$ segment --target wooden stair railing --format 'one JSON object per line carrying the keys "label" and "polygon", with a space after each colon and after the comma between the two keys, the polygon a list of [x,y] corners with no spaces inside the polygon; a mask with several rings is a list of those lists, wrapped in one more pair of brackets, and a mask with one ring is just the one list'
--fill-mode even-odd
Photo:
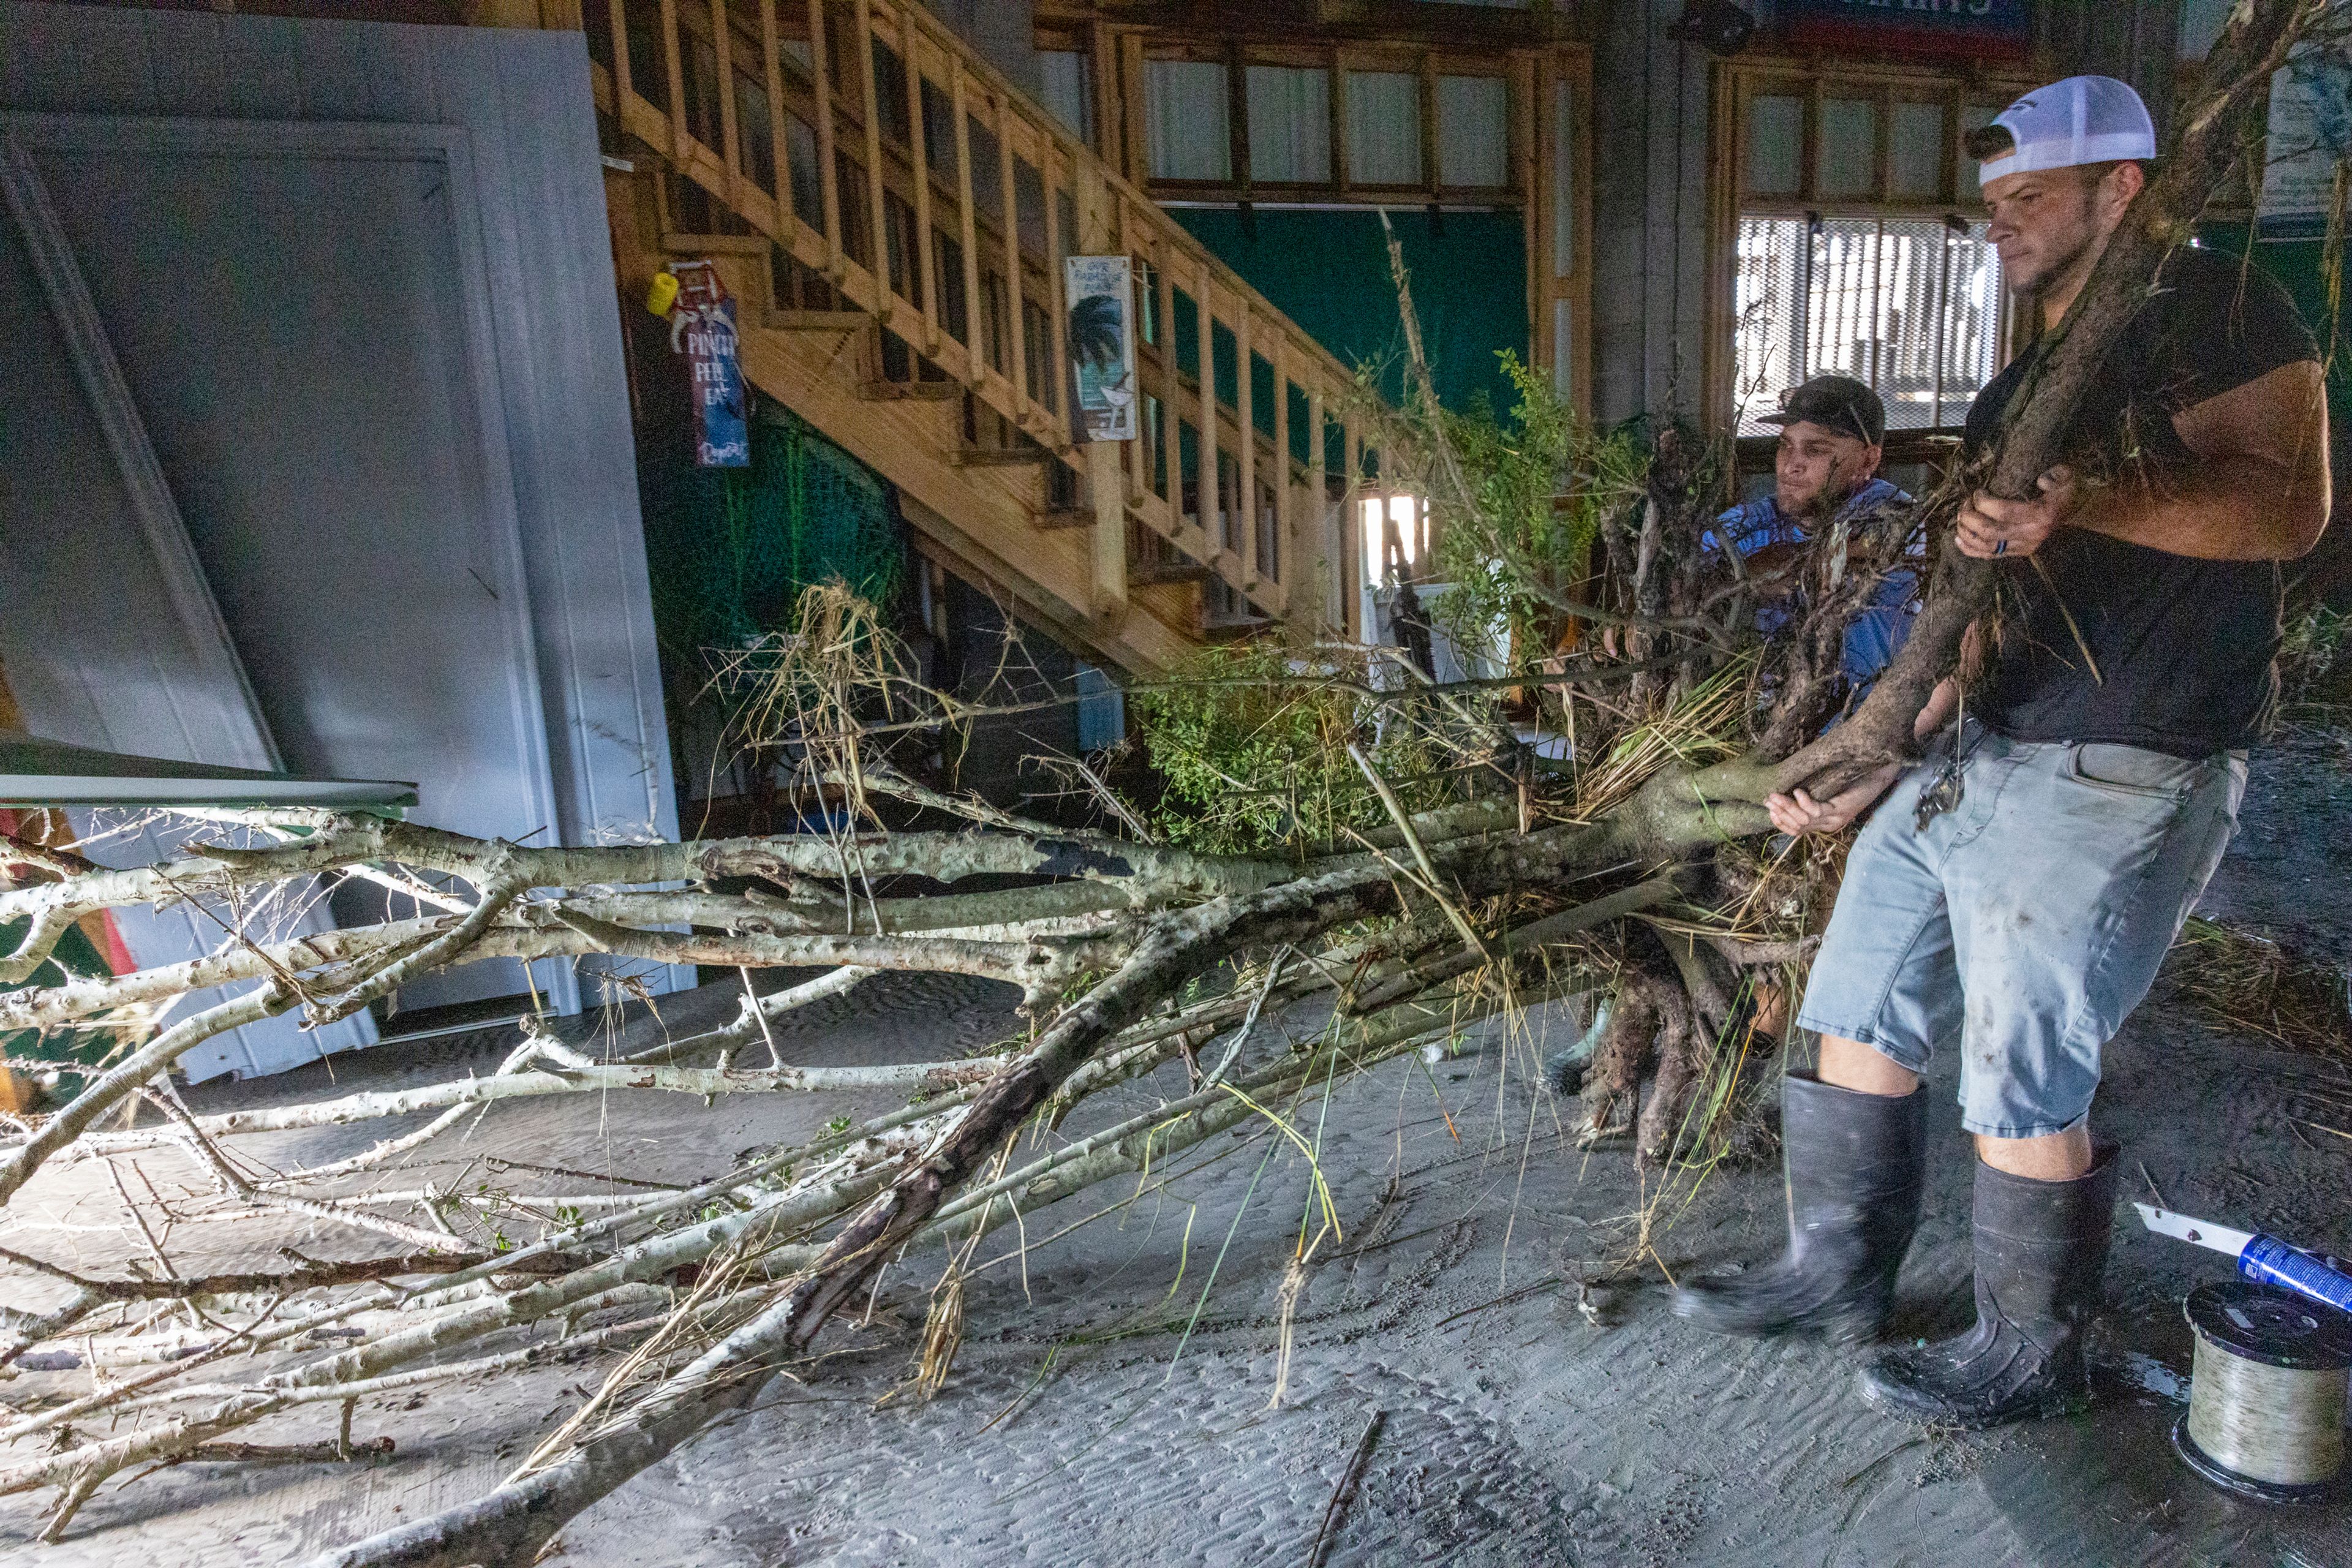
{"label": "wooden stair railing", "polygon": [[[965,464],[1047,460],[1085,477],[1077,506],[1092,512],[1092,616],[1115,621],[1128,606],[1129,520],[1207,570],[1221,620],[1283,619],[1352,632],[1357,552],[1352,502],[1362,484],[1367,437],[1354,375],[915,0],[580,0],[598,106],[718,210],[661,240],[671,250],[768,242],[777,268],[800,268],[826,283],[840,310],[797,310],[773,296],[763,325],[783,331],[838,329],[854,316],[931,370],[901,384],[913,393],[941,385],[1028,440],[955,454]],[[1064,256],[1126,253],[1137,268],[1139,374],[1148,413],[1141,440],[1074,444],[1064,380]],[[1066,529],[1071,508],[1040,486],[1032,526]],[[1142,578],[1165,583],[1187,576],[1160,561]],[[997,552],[1018,561],[1015,542],[991,541]],[[796,408],[823,429],[824,408]]]}

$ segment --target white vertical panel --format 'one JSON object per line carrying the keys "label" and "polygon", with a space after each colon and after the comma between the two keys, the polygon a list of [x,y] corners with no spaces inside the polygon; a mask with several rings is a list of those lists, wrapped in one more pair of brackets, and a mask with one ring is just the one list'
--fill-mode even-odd
{"label": "white vertical panel", "polygon": [[1762,195],[1793,195],[1801,191],[1802,184],[1802,100],[1793,96],[1770,94],[1755,96],[1749,102],[1746,137],[1745,187],[1748,194]]}
{"label": "white vertical panel", "polygon": [[1349,178],[1360,184],[1421,184],[1423,181],[1419,79],[1411,73],[1351,71],[1347,74]]}
{"label": "white vertical panel", "polygon": [[1040,50],[1037,55],[1041,83],[1041,101],[1075,134],[1091,145],[1094,136],[1092,83],[1089,59],[1086,52],[1075,50]]}
{"label": "white vertical panel", "polygon": [[1875,153],[1879,105],[1870,100],[1825,98],[1820,106],[1816,191],[1822,197],[1867,196],[1875,194]]}
{"label": "white vertical panel", "polygon": [[1254,182],[1328,184],[1331,177],[1329,72],[1325,69],[1253,65],[1247,68],[1246,90],[1249,111],[1250,176]]}
{"label": "white vertical panel", "polygon": [[1565,402],[1573,395],[1572,353],[1572,311],[1570,300],[1561,298],[1553,300],[1551,325],[1551,358],[1555,395]]}
{"label": "white vertical panel", "polygon": [[1935,199],[1941,195],[1944,154],[1947,145],[1945,106],[1942,102],[1897,101],[1893,107],[1889,142],[1890,194],[1897,198]]}
{"label": "white vertical panel", "polygon": [[1508,83],[1503,77],[1441,75],[1436,79],[1440,183],[1451,186],[1500,187],[1509,184],[1507,114]]}
{"label": "white vertical panel", "polygon": [[1575,270],[1578,159],[1580,150],[1573,111],[1573,88],[1567,79],[1557,80],[1554,85],[1551,109],[1553,153],[1549,200],[1551,210],[1551,268],[1554,279],[1570,278]]}
{"label": "white vertical panel", "polygon": [[1147,142],[1151,175],[1160,179],[1224,180],[1233,177],[1226,68],[1222,63],[1154,59],[1146,64]]}

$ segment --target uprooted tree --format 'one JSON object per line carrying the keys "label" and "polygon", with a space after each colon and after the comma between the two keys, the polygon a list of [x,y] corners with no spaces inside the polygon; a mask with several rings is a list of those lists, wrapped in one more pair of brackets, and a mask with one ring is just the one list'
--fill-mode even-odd
{"label": "uprooted tree", "polygon": [[[175,1338],[176,1356],[1,1424],[0,1494],[58,1489],[50,1539],[110,1477],[172,1460],[286,1456],[242,1435],[299,1406],[340,1406],[345,1435],[315,1457],[352,1454],[349,1415],[362,1398],[533,1364],[547,1351],[508,1331],[559,1322],[572,1345],[637,1347],[613,1379],[488,1496],[330,1554],[338,1565],[528,1563],[567,1521],[760,1392],[890,1259],[955,1267],[975,1237],[1411,1050],[1486,1016],[1585,993],[1614,997],[1570,1118],[1587,1138],[1630,1135],[1639,1159],[1669,1163],[1719,1140],[1759,988],[1801,956],[1810,849],[1768,857],[1763,796],[1802,784],[1822,794],[1913,752],[1912,723],[1996,594],[1993,569],[1938,547],[1965,493],[2030,494],[2087,378],[2248,142],[2248,110],[2295,42],[2324,26],[2322,0],[2244,0],[2206,66],[2206,88],[1990,452],[1909,512],[1826,530],[1791,558],[1750,569],[1707,533],[1729,488],[1721,451],[1669,430],[1646,442],[1589,430],[1528,381],[1512,420],[1477,425],[1441,414],[1413,352],[1403,409],[1384,425],[1382,468],[1430,497],[1448,595],[1413,616],[1487,655],[1493,674],[1441,683],[1413,653],[1304,640],[1235,649],[1135,692],[1168,795],[1146,811],[1079,760],[1060,766],[1105,808],[1100,830],[1054,828],[916,782],[895,758],[973,714],[918,683],[871,611],[842,592],[814,592],[794,633],[725,661],[739,727],[838,807],[839,831],[667,845],[530,848],[382,818],[286,811],[215,811],[174,858],[119,869],[23,842],[0,847],[24,879],[0,895],[0,921],[22,923],[0,984],[31,981],[74,921],[109,907],[193,901],[230,934],[208,957],[123,975],[66,979],[0,994],[0,1031],[124,1029],[125,1016],[226,986],[227,998],[130,1039],[56,1111],[19,1119],[0,1150],[0,1206],[48,1167],[176,1147],[213,1183],[217,1205],[297,1215],[374,1248],[341,1260],[273,1258],[229,1275],[151,1270],[102,1278],[6,1247],[0,1363],[51,1342]],[[597,956],[681,964],[822,968],[822,977],[753,1000],[723,1029],[600,1058],[534,1028],[494,1075],[289,1107],[196,1115],[172,1084],[173,1061],[220,1032],[292,1009],[322,1025],[461,962]],[[714,1170],[698,1185],[533,1198],[542,1234],[517,1247],[475,1215],[371,1184],[489,1103],[618,1087],[699,1095],[903,1089],[900,1110]],[[899,1067],[812,1068],[780,1059],[776,1018],[890,969],[982,975],[1021,987],[1030,1032],[993,1055]],[[1929,583],[1909,641],[1858,706],[1843,686],[1841,638],[1887,574],[1928,562]],[[301,1171],[266,1171],[235,1152],[250,1134],[421,1115],[359,1153]],[[293,936],[282,917],[353,878],[412,916]],[[1151,1110],[1099,1126],[1088,1098],[1169,1068]],[[946,1374],[961,1306],[937,1292],[920,1384]],[[1318,1025],[1306,1049],[1251,1029],[1265,1008],[1307,1008]],[[1520,741],[1509,717],[1574,743],[1557,762]],[[954,827],[887,831],[884,816],[913,809]],[[1019,1146],[1026,1128],[1085,1131]]]}

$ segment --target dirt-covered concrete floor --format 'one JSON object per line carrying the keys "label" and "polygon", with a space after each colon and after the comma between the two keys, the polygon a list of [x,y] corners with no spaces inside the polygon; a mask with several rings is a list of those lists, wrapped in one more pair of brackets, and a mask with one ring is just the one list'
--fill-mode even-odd
{"label": "dirt-covered concrete floor", "polygon": [[[1309,1197],[1306,1165],[1265,1138],[1213,1140],[1174,1182],[1065,1237],[1059,1210],[993,1237],[967,1299],[968,1334],[948,1390],[932,1405],[877,1401],[906,1377],[939,1258],[920,1256],[889,1272],[869,1321],[832,1330],[824,1360],[574,1522],[550,1561],[567,1565],[1304,1563],[1335,1486],[1374,1412],[1387,1418],[1329,1560],[1334,1564],[2158,1564],[2325,1568],[2352,1566],[2352,1509],[2267,1510],[2222,1499],[2177,1464],[2165,1437],[2185,1398],[2190,1344],[2177,1301],[2225,1264],[2119,1219],[2092,1412],[1980,1436],[1925,1433],[1876,1414],[1855,1395],[1851,1352],[1704,1338],[1667,1314],[1660,1268],[1584,1290],[1632,1251],[1645,1206],[1664,1267],[1701,1271],[1768,1256],[1782,1217],[1775,1170],[1718,1171],[1689,1202],[1653,1203],[1622,1150],[1575,1151],[1525,1065],[1572,1026],[1540,1014],[1514,1040],[1483,1034],[1430,1070],[1400,1062],[1339,1091],[1323,1123],[1323,1162],[1347,1235],[1320,1255],[1296,1314],[1286,1393],[1275,1407],[1279,1280]],[[181,1467],[100,1495],[60,1545],[37,1548],[35,1500],[0,1502],[0,1552],[26,1563],[236,1565],[283,1563],[484,1490],[612,1363],[608,1358],[362,1408],[356,1433],[396,1438],[393,1458],[345,1467]],[[2112,1049],[2098,1119],[2126,1144],[2126,1171],[2181,1209],[2352,1253],[2352,1068],[2209,1028],[2151,1002]],[[2335,743],[2305,736],[2258,756],[2242,831],[2206,910],[2340,956],[2352,951],[2352,768]],[[499,1109],[441,1156],[698,1175],[718,1156],[810,1132],[840,1104],[748,1097],[708,1110],[669,1096]],[[789,1056],[808,1062],[928,1059],[981,1046],[1011,1027],[1010,997],[974,982],[886,982],[801,1016],[783,1035]],[[1904,1276],[1901,1333],[1946,1332],[1966,1321],[1968,1170],[1947,1061],[1936,1075],[1936,1160],[1927,1215]],[[117,1257],[120,1206],[87,1170],[47,1176],[9,1210],[10,1245]],[[389,1048],[332,1064],[335,1087],[385,1086],[496,1062],[502,1042],[478,1036]],[[317,1097],[331,1089],[325,1068],[200,1094],[206,1106]],[[332,1158],[382,1135],[373,1126],[289,1137],[263,1152],[273,1160]],[[0,1390],[9,1403],[89,1387],[87,1371],[27,1373]],[[724,992],[669,1004],[670,1023],[733,1007]]]}

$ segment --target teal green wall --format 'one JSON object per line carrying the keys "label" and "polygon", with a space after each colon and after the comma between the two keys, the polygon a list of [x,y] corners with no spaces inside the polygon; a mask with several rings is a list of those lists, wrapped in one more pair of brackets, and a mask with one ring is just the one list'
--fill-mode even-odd
{"label": "teal green wall", "polygon": [[[1402,336],[1380,216],[1372,211],[1256,211],[1252,237],[1236,208],[1176,208],[1170,215],[1343,363],[1389,362],[1384,389],[1393,400],[1401,390]],[[1517,212],[1446,212],[1436,233],[1425,212],[1400,211],[1390,216],[1402,247],[1440,396],[1451,409],[1465,410],[1484,392],[1497,414],[1507,413],[1516,398],[1497,367],[1496,353],[1507,348],[1528,357],[1527,283],[1523,224]],[[1219,334],[1218,379],[1229,396],[1228,346]],[[1193,361],[1184,319],[1190,311],[1179,310],[1179,356]]]}

